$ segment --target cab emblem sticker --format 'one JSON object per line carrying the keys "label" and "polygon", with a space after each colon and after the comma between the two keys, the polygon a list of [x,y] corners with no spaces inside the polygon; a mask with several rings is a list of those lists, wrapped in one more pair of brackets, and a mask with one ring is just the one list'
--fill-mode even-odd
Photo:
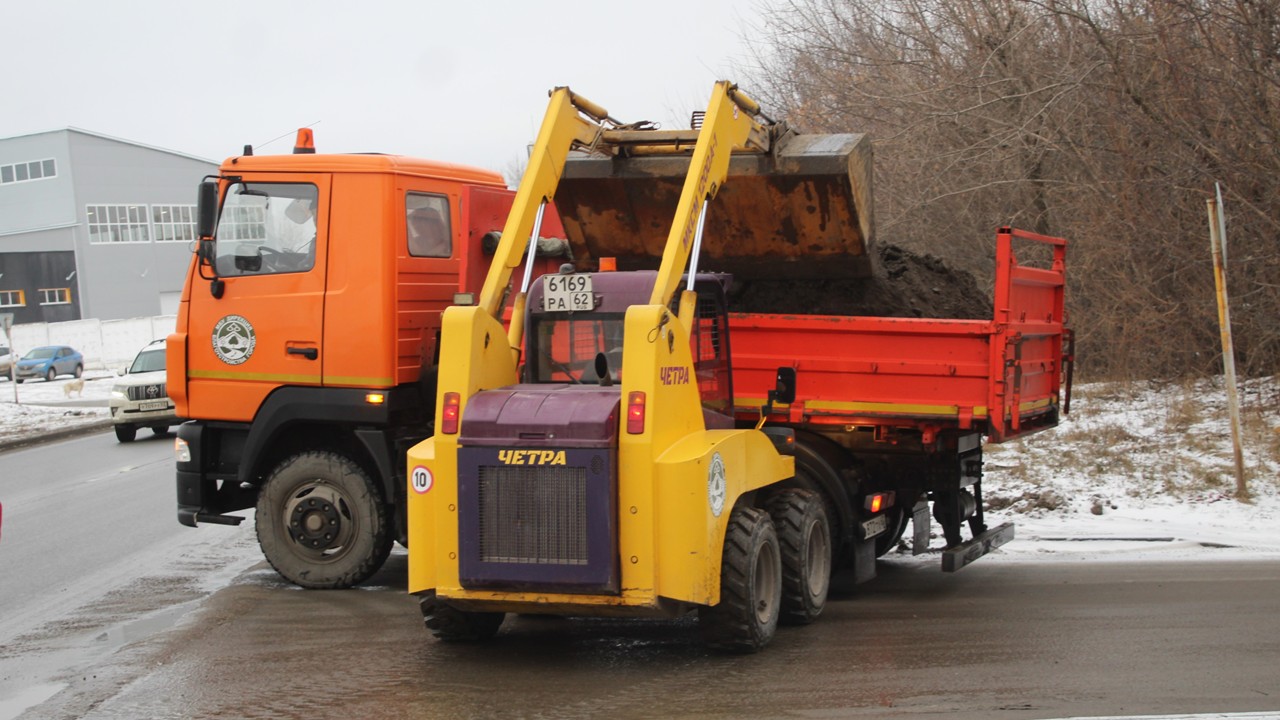
{"label": "cab emblem sticker", "polygon": [[228,315],[219,320],[212,333],[212,346],[217,357],[223,362],[229,365],[238,365],[247,361],[253,353],[256,343],[256,335],[250,322],[242,316]]}
{"label": "cab emblem sticker", "polygon": [[716,517],[720,516],[724,508],[726,497],[726,487],[725,466],[719,453],[715,452],[712,458],[708,473],[708,497],[711,513]]}

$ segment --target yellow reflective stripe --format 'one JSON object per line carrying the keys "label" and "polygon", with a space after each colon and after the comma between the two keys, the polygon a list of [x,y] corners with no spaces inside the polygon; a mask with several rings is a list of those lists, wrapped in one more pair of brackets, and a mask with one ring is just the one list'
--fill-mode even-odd
{"label": "yellow reflective stripe", "polygon": [[388,387],[394,384],[392,378],[386,377],[366,377],[344,376],[334,376],[326,375],[324,378],[324,384],[329,385]]}
{"label": "yellow reflective stripe", "polygon": [[[188,370],[188,379],[205,379],[232,380],[320,385],[322,381],[321,375],[305,374],[281,374],[196,370]],[[322,384],[361,387],[391,387],[394,383],[390,377],[367,377],[325,376]]]}
{"label": "yellow reflective stripe", "polygon": [[279,374],[197,370],[188,370],[187,377],[191,379],[207,379],[289,383],[307,383],[319,385],[321,381],[321,376],[317,374]]}
{"label": "yellow reflective stripe", "polygon": [[[947,406],[936,405],[830,401],[809,401],[804,403],[804,411],[827,412],[839,412],[848,414],[865,413],[870,414],[959,416],[959,408],[953,405]],[[735,405],[739,407],[763,407],[764,401],[756,397],[746,399],[735,399]],[[982,418],[988,415],[988,406],[974,406],[973,411],[974,418]],[[775,411],[785,412],[786,405],[775,404]]]}
{"label": "yellow reflective stripe", "polygon": [[[805,410],[904,415],[960,416],[959,408],[953,405],[947,406],[937,405],[864,402],[814,401],[805,403]],[[989,409],[985,406],[974,406],[973,417],[986,417]]]}

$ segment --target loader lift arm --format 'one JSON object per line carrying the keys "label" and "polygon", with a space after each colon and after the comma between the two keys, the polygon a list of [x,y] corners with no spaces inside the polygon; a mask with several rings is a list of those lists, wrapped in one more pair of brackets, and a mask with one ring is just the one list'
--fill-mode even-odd
{"label": "loader lift arm", "polygon": [[[477,304],[492,317],[501,317],[505,289],[524,258],[528,239],[536,230],[543,207],[553,199],[570,152],[577,149],[611,156],[633,150],[647,154],[688,154],[688,141],[696,138],[690,166],[665,247],[661,268],[650,299],[651,304],[668,305],[700,240],[703,214],[727,176],[730,156],[734,150],[769,151],[770,129],[755,119],[762,116],[759,105],[729,81],[717,81],[700,130],[672,132],[624,128],[603,108],[563,87],[552,90],[549,105]],[[521,347],[527,286],[514,297],[508,340],[514,352]],[[680,317],[688,328],[693,312],[693,293],[681,301]]]}

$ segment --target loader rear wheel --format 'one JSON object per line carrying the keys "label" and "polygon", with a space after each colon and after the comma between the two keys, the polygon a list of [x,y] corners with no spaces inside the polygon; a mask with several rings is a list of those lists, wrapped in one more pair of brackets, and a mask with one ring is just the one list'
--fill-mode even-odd
{"label": "loader rear wheel", "polygon": [[820,497],[812,491],[790,488],[775,495],[768,502],[767,506],[778,536],[782,571],[782,585],[780,622],[789,625],[806,625],[814,622],[824,609],[830,587],[832,569],[830,531],[826,512]]}
{"label": "loader rear wheel", "polygon": [[269,563],[286,579],[304,588],[319,589],[347,588],[364,581],[381,567],[390,553],[392,539],[390,514],[375,484],[366,471],[350,458],[334,452],[305,452],[287,458],[276,467],[260,491],[256,507],[256,530],[260,546]]}
{"label": "loader rear wheel", "polygon": [[704,642],[710,647],[731,652],[746,653],[757,652],[770,642],[776,633],[782,597],[782,566],[777,535],[769,515],[760,509],[740,506],[730,516],[724,544],[721,572],[719,604],[699,608],[699,624]]}
{"label": "loader rear wheel", "polygon": [[468,612],[459,610],[438,599],[433,591],[423,595],[420,601],[420,606],[426,626],[436,638],[448,642],[470,642],[490,639],[496,635],[505,618],[505,614],[498,612]]}

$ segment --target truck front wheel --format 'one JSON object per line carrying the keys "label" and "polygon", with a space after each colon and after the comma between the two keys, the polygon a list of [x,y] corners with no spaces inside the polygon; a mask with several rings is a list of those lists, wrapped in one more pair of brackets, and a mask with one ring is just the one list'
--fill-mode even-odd
{"label": "truck front wheel", "polygon": [[781,623],[791,625],[805,625],[814,622],[824,609],[830,586],[832,567],[830,533],[827,517],[821,498],[814,492],[798,489],[787,489],[770,498],[767,506],[778,536],[782,567]]}
{"label": "truck front wheel", "polygon": [[724,542],[719,601],[717,605],[699,608],[699,623],[704,642],[711,647],[732,652],[749,653],[757,652],[770,642],[775,634],[779,618],[782,586],[781,561],[777,535],[769,515],[757,508],[741,507],[734,510],[729,521]]}
{"label": "truck front wheel", "polygon": [[256,507],[256,532],[261,549],[272,566],[286,579],[304,588],[321,589],[346,588],[364,581],[382,566],[389,554],[392,542],[390,514],[377,488],[366,471],[350,458],[334,452],[305,452],[287,458],[276,467],[260,491]]}

